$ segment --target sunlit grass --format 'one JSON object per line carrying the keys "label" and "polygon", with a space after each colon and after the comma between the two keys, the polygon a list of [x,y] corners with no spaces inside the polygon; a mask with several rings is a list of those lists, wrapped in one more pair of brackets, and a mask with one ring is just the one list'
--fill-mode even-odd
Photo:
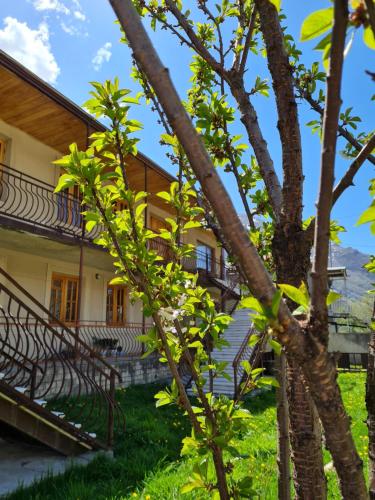
{"label": "sunlit grass", "polygon": [[[153,396],[158,389],[155,385],[129,388],[121,396],[121,402],[127,417],[127,425],[125,433],[117,436],[114,461],[100,456],[86,468],[75,468],[57,478],[49,478],[28,489],[22,490],[8,497],[11,500],[87,500],[118,500],[129,499],[156,500],[181,499],[180,488],[188,479],[191,469],[189,461],[180,459],[181,440],[188,432],[189,424],[176,408],[155,408]],[[260,499],[277,499],[277,490],[275,404],[274,393],[269,392],[246,401],[246,406],[253,414],[247,433],[236,445],[248,458],[242,460],[236,467],[236,476],[252,475]],[[367,430],[365,422],[366,416],[364,400],[365,382],[365,373],[356,374],[340,374],[339,379],[347,409],[352,419],[352,431],[360,454],[367,469]],[[328,475],[329,499],[340,499],[335,473],[331,470]],[[185,495],[186,500],[207,498],[201,493]],[[329,454],[325,451],[325,463],[331,462]]]}

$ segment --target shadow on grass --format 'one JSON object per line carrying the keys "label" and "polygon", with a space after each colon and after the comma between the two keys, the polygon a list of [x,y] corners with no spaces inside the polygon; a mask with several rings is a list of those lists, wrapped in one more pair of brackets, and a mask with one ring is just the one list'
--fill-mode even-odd
{"label": "shadow on grass", "polygon": [[[102,500],[106,499],[119,500],[126,497],[137,488],[141,488],[145,477],[173,462],[178,462],[180,458],[181,439],[190,433],[190,424],[176,406],[156,408],[154,396],[163,386],[154,384],[143,386],[137,386],[118,391],[118,400],[125,413],[126,419],[126,429],[115,429],[114,460],[100,455],[86,467],[74,467],[59,477],[49,477],[28,488],[21,489],[5,498],[9,500]],[[254,398],[247,397],[244,405],[254,414],[259,414],[275,404],[275,392],[268,391]],[[93,430],[100,436],[105,434],[106,422],[98,419]],[[60,409],[64,410],[62,403]]]}
{"label": "shadow on grass", "polygon": [[[126,426],[125,431],[116,429],[115,436],[114,461],[104,456],[99,456],[86,467],[74,467],[64,474],[55,478],[49,477],[35,484],[29,488],[21,489],[7,496],[7,500],[89,500],[119,499],[128,494],[141,484],[147,474],[165,464],[178,460],[180,452],[182,438],[190,432],[188,421],[183,417],[177,407],[171,407],[155,408],[154,394],[162,387],[158,385],[151,384],[146,386],[138,386],[119,391],[118,398],[126,417]],[[106,422],[97,422],[97,432],[104,435]]]}

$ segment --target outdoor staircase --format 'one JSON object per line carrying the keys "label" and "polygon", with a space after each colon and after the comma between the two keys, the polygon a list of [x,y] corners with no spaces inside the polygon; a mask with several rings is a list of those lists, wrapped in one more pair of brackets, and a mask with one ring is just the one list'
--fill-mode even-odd
{"label": "outdoor staircase", "polygon": [[[112,448],[115,423],[123,425],[123,415],[115,399],[115,388],[116,378],[120,378],[120,374],[74,332],[51,316],[49,312],[0,267],[0,422],[10,426],[24,434],[67,456],[77,455],[89,451]],[[107,436],[97,436],[95,429],[102,427],[103,422],[107,422]]]}
{"label": "outdoor staircase", "polygon": [[213,390],[214,394],[222,394],[232,398],[235,394],[236,390],[236,385],[240,383],[243,373],[243,369],[240,363],[245,359],[249,360],[253,350],[253,348],[247,346],[247,340],[252,329],[252,324],[249,317],[250,309],[237,309],[232,316],[233,320],[229,325],[224,334],[224,338],[230,344],[220,350],[216,348],[212,352],[211,357],[218,362],[227,362],[226,373],[230,376],[231,380],[221,377],[214,377],[213,382]]}

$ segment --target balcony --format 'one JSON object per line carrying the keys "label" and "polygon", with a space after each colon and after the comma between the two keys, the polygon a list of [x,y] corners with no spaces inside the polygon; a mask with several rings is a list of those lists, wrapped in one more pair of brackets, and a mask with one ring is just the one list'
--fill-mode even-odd
{"label": "balcony", "polygon": [[[54,193],[54,186],[4,164],[0,164],[0,225],[31,232],[54,239],[70,242],[83,241],[88,244],[93,244],[93,239],[99,235],[101,227],[96,227],[88,233],[84,230],[83,218],[81,214],[82,208],[79,198],[67,192]],[[238,273],[233,267],[229,267],[222,261],[196,250],[193,256],[184,258],[182,263],[185,269],[194,273],[198,272],[203,283],[209,285],[213,284],[224,289],[230,288],[234,289],[238,282]],[[169,262],[172,258],[171,250],[164,240],[160,238],[156,238],[149,241],[149,249],[155,251],[162,257],[164,262]]]}
{"label": "balcony", "polygon": [[83,231],[82,217],[80,213],[82,209],[79,199],[66,192],[54,193],[54,186],[33,177],[3,164],[0,164],[0,223],[5,226],[17,228],[35,233],[60,239],[83,239],[87,242],[92,242],[99,232],[97,227],[88,234]]}

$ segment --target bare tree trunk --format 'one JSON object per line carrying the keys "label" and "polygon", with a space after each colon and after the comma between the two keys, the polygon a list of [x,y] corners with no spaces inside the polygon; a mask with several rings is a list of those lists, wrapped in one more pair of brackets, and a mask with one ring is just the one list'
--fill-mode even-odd
{"label": "bare tree trunk", "polygon": [[278,469],[278,496],[279,500],[290,500],[291,496],[290,471],[290,457],[289,434],[289,418],[288,409],[287,390],[286,367],[287,366],[285,353],[281,353],[281,355],[276,358],[275,362],[276,376],[280,387],[276,390],[277,410],[278,444],[278,455],[277,459]]}
{"label": "bare tree trunk", "polygon": [[[325,499],[327,494],[323,463],[322,444],[319,419],[310,394],[306,386],[302,371],[294,360],[289,355],[287,371],[287,392],[289,416],[289,423],[290,445],[292,453],[293,473],[293,480],[297,499],[303,500],[311,498],[315,500]],[[277,279],[279,283],[284,283],[299,287],[303,280],[307,285],[307,277],[310,264],[310,256],[311,242],[306,237],[306,233],[299,227],[290,223],[288,232],[279,226],[276,229],[273,245],[273,254],[277,272]],[[293,303],[289,303],[291,310],[295,307]],[[282,423],[278,422],[279,429]]]}
{"label": "bare tree trunk", "polygon": [[292,454],[292,460],[294,467],[294,481],[296,496],[297,499],[324,500],[327,494],[322,455],[322,446],[320,424],[314,405],[309,392],[306,387],[303,375],[299,367],[293,360],[289,360],[287,369],[288,387],[288,395],[290,426],[290,435]]}

